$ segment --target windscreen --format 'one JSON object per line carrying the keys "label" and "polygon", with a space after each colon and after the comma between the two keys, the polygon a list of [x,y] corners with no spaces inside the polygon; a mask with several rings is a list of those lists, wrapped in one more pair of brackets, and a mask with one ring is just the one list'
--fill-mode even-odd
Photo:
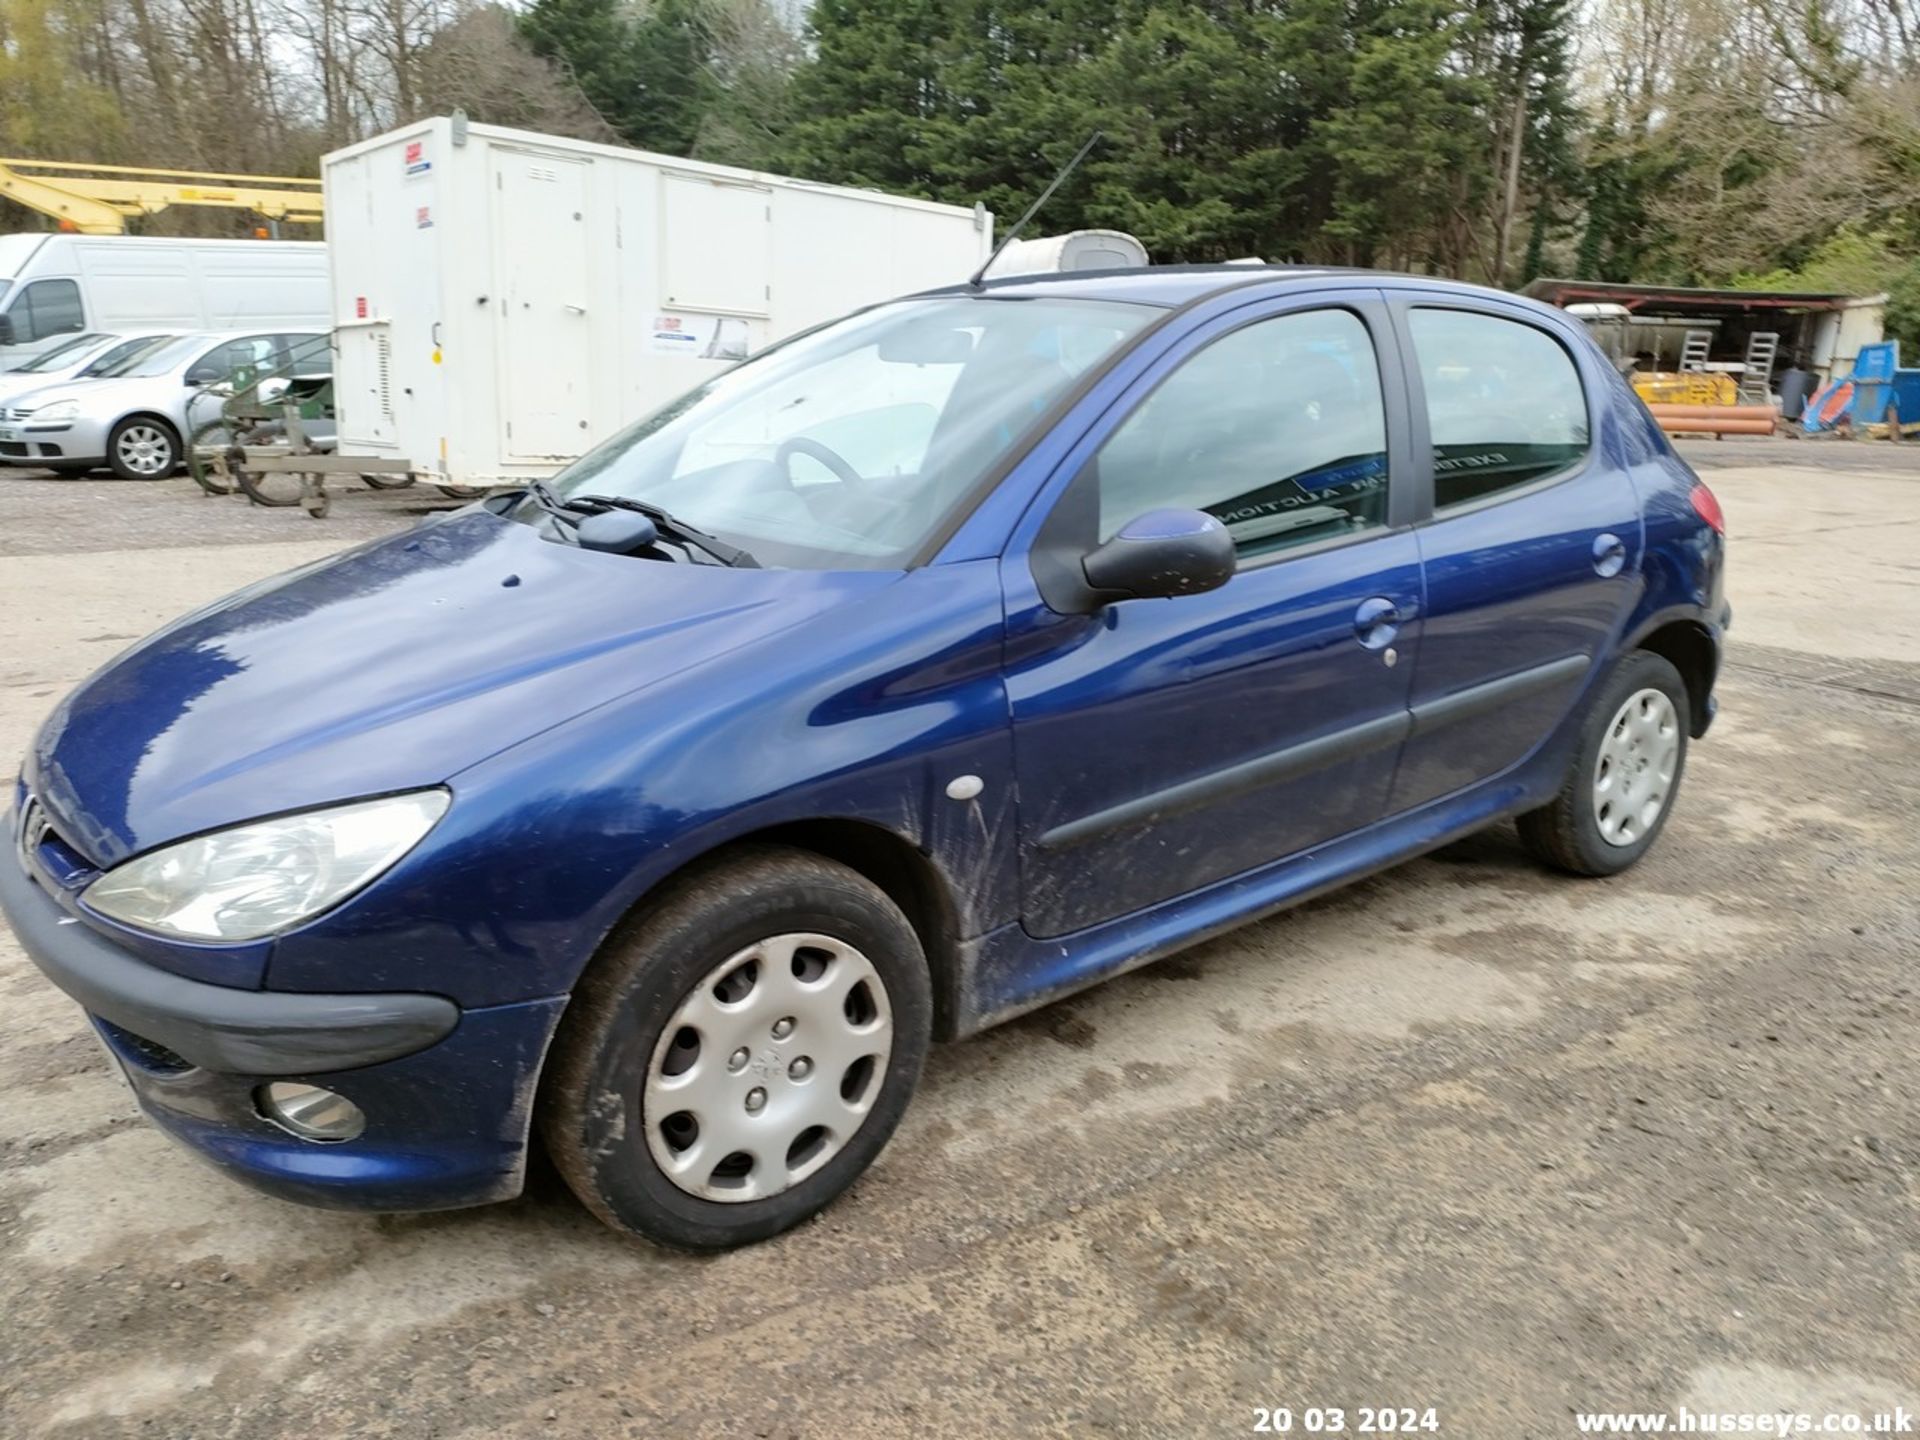
{"label": "windscreen", "polygon": [[212,343],[215,337],[203,335],[191,335],[174,338],[155,348],[137,353],[109,372],[102,372],[113,378],[147,378],[165,374],[183,364],[200,349]]}
{"label": "windscreen", "polygon": [[[1131,303],[1055,298],[1000,299],[990,294],[909,301],[876,307],[803,336],[723,374],[593,450],[551,482],[562,498],[604,493],[649,502],[704,531],[751,551],[761,564],[820,569],[896,568],[908,562],[967,494],[1075,382],[1151,322],[1159,310]],[[517,513],[532,524],[542,515],[530,499]]]}
{"label": "windscreen", "polygon": [[98,345],[108,337],[97,333],[86,333],[72,338],[10,369],[8,373],[41,373],[73,363],[84,352]]}
{"label": "windscreen", "polygon": [[126,373],[143,358],[177,338],[168,334],[132,338],[110,347],[78,373],[81,378],[114,378]]}

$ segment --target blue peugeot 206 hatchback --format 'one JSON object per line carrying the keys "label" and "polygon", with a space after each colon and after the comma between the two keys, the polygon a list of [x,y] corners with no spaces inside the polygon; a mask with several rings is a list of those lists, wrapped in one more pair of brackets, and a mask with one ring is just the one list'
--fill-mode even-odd
{"label": "blue peugeot 206 hatchback", "polygon": [[875,306],[768,350],[634,425],[556,476],[237,593],[134,646],[64,699],[39,733],[18,783],[0,899],[28,954],[87,1013],[155,1123],[235,1177],[295,1201],[393,1211],[471,1205],[517,1194],[536,1133],[579,1198],[615,1228],[684,1247],[722,1247],[773,1235],[821,1208],[876,1158],[905,1109],[931,1039],[959,1037],[1510,816],[1544,861],[1580,876],[1618,873],[1643,856],[1672,812],[1690,741],[1709,727],[1723,628],[1721,512],[1575,320],[1508,295],[1427,279],[1291,268],[1181,267],[985,283]]}

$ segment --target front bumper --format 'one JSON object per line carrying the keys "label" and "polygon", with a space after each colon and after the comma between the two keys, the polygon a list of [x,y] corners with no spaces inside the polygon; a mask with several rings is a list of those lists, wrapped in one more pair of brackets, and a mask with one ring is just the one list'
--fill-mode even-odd
{"label": "front bumper", "polygon": [[109,427],[83,416],[75,421],[36,424],[31,421],[0,421],[0,428],[12,432],[0,444],[0,461],[18,466],[39,466],[49,459],[105,464]]}
{"label": "front bumper", "polygon": [[[463,1011],[442,996],[408,994],[306,994],[245,990],[185,979],[129,954],[65,911],[10,846],[0,857],[0,907],[28,955],[50,980],[85,1008],[151,1120],[236,1178],[284,1198],[332,1207],[393,1211],[451,1208],[510,1198],[523,1181],[531,1105],[548,1042],[565,1004],[565,996]],[[343,1094],[367,1113],[367,1130],[353,1141],[325,1144],[295,1137],[260,1115],[253,1096],[266,1079],[299,1079]]]}

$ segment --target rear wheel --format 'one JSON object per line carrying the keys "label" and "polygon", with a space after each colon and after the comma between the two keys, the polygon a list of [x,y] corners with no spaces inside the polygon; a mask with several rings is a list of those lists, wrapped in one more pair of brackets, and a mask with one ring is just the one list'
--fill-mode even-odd
{"label": "rear wheel", "polygon": [[810,1217],[848,1187],[882,1149],[904,1111],[927,1051],[931,1018],[930,985],[923,953],[912,927],[886,894],[850,869],[802,851],[756,846],[681,878],[599,955],[575,991],[543,1083],[541,1128],[556,1166],[585,1204],[613,1227],[669,1245],[717,1250],[770,1237]]}
{"label": "rear wheel", "polygon": [[1625,657],[1597,692],[1560,792],[1550,804],[1518,818],[1521,839],[1541,860],[1572,873],[1593,876],[1616,874],[1638,861],[1654,842],[1666,822],[1679,789],[1687,753],[1689,698],[1684,680],[1668,660],[1649,651],[1636,651]]}
{"label": "rear wheel", "polygon": [[118,422],[109,433],[107,449],[109,465],[120,478],[130,480],[152,480],[168,478],[181,462],[181,446],[178,434],[168,422],[153,416],[132,416]]}

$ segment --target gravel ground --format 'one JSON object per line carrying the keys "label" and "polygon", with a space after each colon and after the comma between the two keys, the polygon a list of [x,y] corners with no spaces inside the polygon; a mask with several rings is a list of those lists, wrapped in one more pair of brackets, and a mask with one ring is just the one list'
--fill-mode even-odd
{"label": "gravel ground", "polygon": [[[935,1055],[903,1132],[847,1200],[801,1230],[749,1251],[696,1260],[621,1242],[589,1221],[545,1172],[515,1204],[443,1216],[371,1218],[306,1211],[243,1192],[175,1149],[139,1120],[69,1004],[0,938],[0,1436],[59,1437],[1225,1435],[1252,1433],[1257,1407],[1380,1405],[1435,1406],[1443,1435],[1488,1440],[1574,1435],[1573,1410],[1920,1409],[1920,825],[1920,447],[1731,442],[1694,446],[1731,516],[1736,624],[1715,732],[1697,747],[1671,828],[1641,868],[1606,883],[1549,877],[1500,828]],[[419,498],[346,492],[324,523],[158,486],[0,479],[0,755],[15,755],[58,695],[135,633],[241,583],[409,521]]]}

